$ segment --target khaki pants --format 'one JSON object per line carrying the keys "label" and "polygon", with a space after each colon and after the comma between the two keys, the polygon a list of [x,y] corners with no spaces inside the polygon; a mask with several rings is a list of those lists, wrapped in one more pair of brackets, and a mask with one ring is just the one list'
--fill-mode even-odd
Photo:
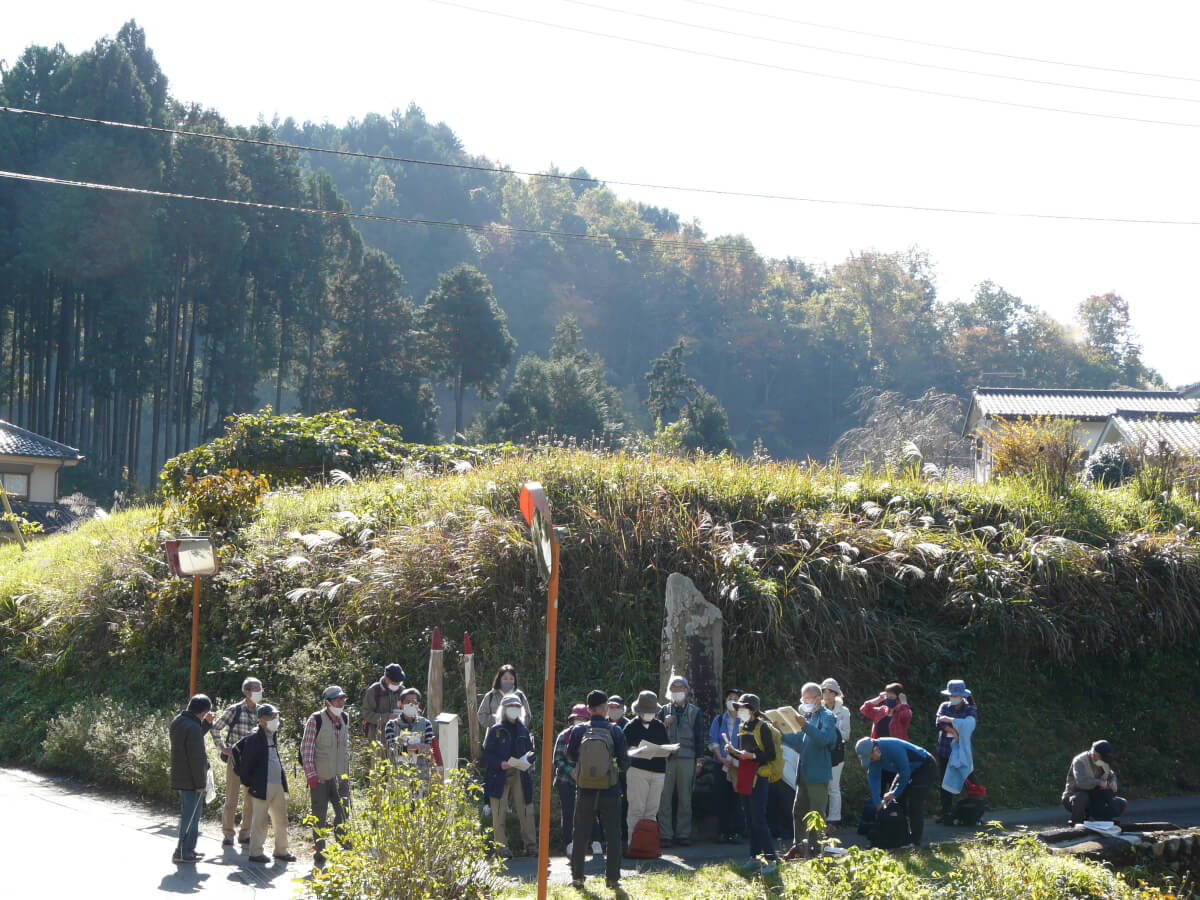
{"label": "khaki pants", "polygon": [[[793,809],[794,845],[800,845],[805,834],[804,819],[807,813],[814,810],[824,817],[829,794],[828,783],[805,784],[802,777],[798,780]],[[812,829],[807,832],[809,851],[815,853],[819,851],[822,833]]]}
{"label": "khaki pants", "polygon": [[630,767],[627,772],[627,791],[628,805],[627,820],[628,830],[631,835],[637,823],[644,819],[657,819],[665,777],[665,773],[658,773]]}
{"label": "khaki pants", "polygon": [[253,813],[249,856],[262,856],[267,833],[267,821],[269,816],[274,832],[274,855],[279,856],[288,854],[288,811],[287,796],[280,783],[267,783],[266,799],[251,798]]}
{"label": "khaki pants", "polygon": [[222,818],[222,824],[224,835],[230,837],[234,835],[239,792],[242,796],[242,807],[243,811],[240,834],[244,836],[249,835],[251,829],[252,807],[248,786],[243,785],[233,769],[232,756],[227,760],[226,775],[226,795]]}
{"label": "khaki pants", "polygon": [[[695,777],[695,758],[679,758],[677,756],[666,759],[666,770],[660,808],[658,815],[660,838],[665,840],[690,839],[692,819],[692,795]],[[677,799],[677,811],[672,810],[672,799]]]}
{"label": "khaki pants", "polygon": [[519,770],[511,769],[506,777],[502,796],[489,798],[493,822],[495,843],[499,846],[511,850],[507,841],[506,826],[507,811],[511,803],[518,817],[524,852],[529,853],[536,849],[537,843],[535,834],[532,804],[525,804]]}

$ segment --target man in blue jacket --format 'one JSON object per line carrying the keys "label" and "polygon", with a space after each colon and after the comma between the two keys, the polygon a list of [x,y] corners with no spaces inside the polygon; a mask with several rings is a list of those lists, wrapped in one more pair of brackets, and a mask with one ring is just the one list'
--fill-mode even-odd
{"label": "man in blue jacket", "polygon": [[501,721],[489,728],[483,746],[483,758],[486,765],[485,792],[491,806],[495,844],[499,855],[506,858],[512,855],[506,833],[506,818],[510,801],[517,814],[522,838],[524,855],[534,855],[537,851],[533,809],[533,790],[530,772],[511,765],[509,760],[515,758],[533,762],[535,755],[533,739],[522,720],[523,707],[520,697],[514,693],[505,695],[501,703]]}
{"label": "man in blue jacket", "polygon": [[794,843],[784,858],[790,860],[819,855],[822,833],[814,829],[807,831],[808,844],[807,853],[801,844],[801,838],[805,831],[803,818],[812,810],[826,816],[829,782],[832,777],[831,751],[837,740],[836,720],[832,712],[824,707],[820,685],[812,682],[803,684],[798,712],[803,721],[801,732],[782,734],[783,744],[797,750],[800,755],[793,812]]}
{"label": "man in blue jacket", "polygon": [[[605,853],[607,887],[618,889],[623,849],[615,838],[621,834],[620,774],[628,769],[629,760],[625,738],[622,729],[608,719],[608,697],[602,690],[591,690],[586,699],[590,721],[573,726],[567,741],[565,757],[574,767],[572,774],[577,783],[574,831],[576,835],[585,835],[598,812],[604,833],[608,838]],[[584,860],[587,850],[586,840],[574,840],[570,863],[573,888],[582,890],[584,886]]]}
{"label": "man in blue jacket", "polygon": [[[899,801],[905,810],[913,846],[920,846],[923,833],[925,796],[939,774],[935,758],[922,748],[897,738],[873,738],[865,737],[856,744],[855,750],[863,767],[868,769],[868,780],[872,799],[877,809],[888,803]],[[884,770],[897,773],[891,786],[881,785]]]}

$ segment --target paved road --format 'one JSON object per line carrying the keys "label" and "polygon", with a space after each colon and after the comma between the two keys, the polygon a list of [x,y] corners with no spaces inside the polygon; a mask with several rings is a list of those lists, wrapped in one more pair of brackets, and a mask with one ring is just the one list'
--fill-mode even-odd
{"label": "paved road", "polygon": [[[196,866],[176,866],[169,862],[176,838],[177,813],[110,796],[104,792],[21,770],[0,767],[0,843],[7,863],[3,879],[4,897],[72,897],[107,896],[135,900],[175,893],[218,898],[294,898],[298,882],[311,871],[306,842],[293,840],[293,848],[302,861],[291,865],[259,866],[246,863],[244,853],[220,846],[220,829],[210,821],[203,825],[198,847],[207,857]],[[705,864],[745,855],[749,845],[697,844],[687,848],[675,848],[658,861],[623,861],[623,877],[650,870],[691,870]],[[1132,802],[1125,821],[1168,821],[1182,826],[1200,825],[1200,796]],[[1060,808],[996,812],[987,816],[1011,826],[1022,824],[1036,828],[1062,825],[1066,815]],[[942,827],[929,822],[924,833],[928,843],[972,837],[970,830]],[[512,877],[529,881],[536,877],[536,859],[511,859],[507,869]],[[570,881],[566,858],[551,859],[551,879],[558,882]],[[587,875],[603,874],[603,858],[588,859]],[[859,840],[852,830],[839,835],[847,846]]]}

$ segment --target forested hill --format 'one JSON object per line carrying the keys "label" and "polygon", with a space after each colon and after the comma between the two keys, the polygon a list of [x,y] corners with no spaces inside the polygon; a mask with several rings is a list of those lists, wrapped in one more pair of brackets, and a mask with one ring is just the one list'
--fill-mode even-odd
{"label": "forested hill", "polygon": [[[6,106],[448,164],[436,165],[357,158],[0,112],[0,157],[6,170],[161,191],[438,222],[432,226],[332,218],[0,179],[0,416],[83,449],[96,476],[149,479],[165,459],[214,433],[226,415],[270,403],[307,412],[341,406],[400,424],[411,440],[433,439],[437,430],[433,387],[459,382],[459,397],[500,393],[501,406],[473,426],[478,437],[514,437],[549,429],[585,437],[654,427],[650,409],[670,421],[690,392],[708,389],[727,410],[732,440],[744,452],[760,437],[776,456],[824,456],[839,433],[858,422],[854,397],[891,389],[912,398],[933,387],[963,395],[986,372],[1020,373],[1014,383],[1096,388],[1153,381],[1132,338],[1127,305],[1118,296],[1080,297],[1079,342],[1066,327],[988,282],[966,303],[937,298],[930,261],[918,251],[865,252],[818,273],[795,257],[765,260],[743,236],[709,237],[686,214],[630,203],[580,169],[571,178],[519,177],[467,152],[448,125],[429,123],[418,107],[348,123],[235,126],[215,111],[174,98],[143,32],[132,22],[84,53],[34,46],[2,70],[0,100]],[[676,401],[648,404],[647,370],[682,338],[686,340],[684,389]],[[493,367],[474,372],[453,354],[482,343],[465,335],[476,325],[487,331]],[[478,267],[487,281],[467,273],[448,287],[439,277],[461,262]],[[480,300],[465,313],[450,302],[465,291]],[[422,305],[436,288],[443,303]]]}

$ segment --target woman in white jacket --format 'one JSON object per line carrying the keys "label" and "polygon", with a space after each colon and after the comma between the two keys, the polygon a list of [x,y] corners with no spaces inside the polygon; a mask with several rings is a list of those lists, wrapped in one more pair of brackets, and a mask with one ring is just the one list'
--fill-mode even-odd
{"label": "woman in white jacket", "polygon": [[[832,678],[827,678],[821,684],[823,704],[833,713],[837,728],[844,745],[848,746],[850,737],[850,711],[844,705],[842,698],[842,691],[837,681]],[[832,766],[832,775],[828,788],[828,806],[827,825],[831,827],[840,827],[842,812],[842,801],[840,782],[844,766],[844,746],[842,750],[843,760]]]}

